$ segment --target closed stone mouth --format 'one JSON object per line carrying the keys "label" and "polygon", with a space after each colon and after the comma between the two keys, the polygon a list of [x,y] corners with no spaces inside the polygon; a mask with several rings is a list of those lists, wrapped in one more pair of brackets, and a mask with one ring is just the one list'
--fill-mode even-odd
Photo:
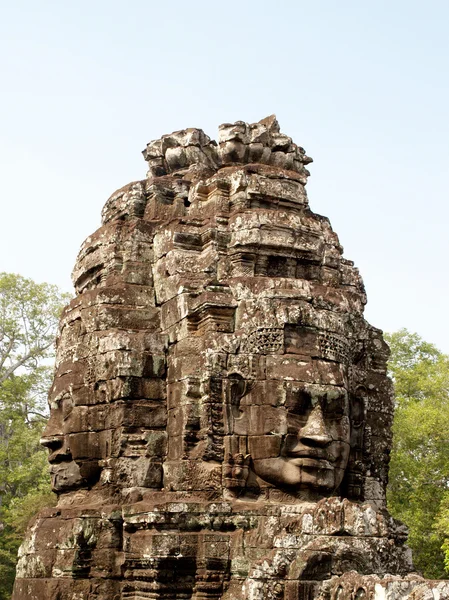
{"label": "closed stone mouth", "polygon": [[327,459],[323,457],[309,456],[298,456],[290,458],[289,462],[293,462],[295,464],[300,467],[308,467],[324,469],[334,469],[334,466]]}
{"label": "closed stone mouth", "polygon": [[58,465],[62,463],[68,463],[73,461],[72,457],[70,454],[62,453],[56,451],[49,456],[48,460],[51,465]]}

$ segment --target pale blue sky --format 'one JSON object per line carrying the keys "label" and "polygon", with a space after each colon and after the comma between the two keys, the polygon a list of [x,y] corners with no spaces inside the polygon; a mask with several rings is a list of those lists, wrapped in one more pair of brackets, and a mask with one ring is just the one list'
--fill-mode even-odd
{"label": "pale blue sky", "polygon": [[79,0],[75,2],[17,0],[2,4],[0,23],[1,110],[0,171],[3,216],[0,243],[0,270],[13,271],[71,290],[70,275],[80,243],[99,226],[101,207],[112,192],[128,182],[145,177],[146,165],[140,153],[148,141],[180,128],[201,127],[213,138],[220,123],[239,119],[252,122],[276,112],[282,129],[314,157],[308,189],[311,209],[330,218],[346,253],[361,270],[368,292],[367,318],[373,325],[389,331],[405,326],[449,353],[448,294],[448,222],[447,181],[449,162],[449,1],[379,0],[375,2],[318,0],[189,2]]}

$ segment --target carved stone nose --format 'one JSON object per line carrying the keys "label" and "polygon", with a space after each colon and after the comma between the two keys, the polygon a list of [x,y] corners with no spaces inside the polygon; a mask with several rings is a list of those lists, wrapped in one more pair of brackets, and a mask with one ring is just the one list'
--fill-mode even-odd
{"label": "carved stone nose", "polygon": [[61,447],[63,443],[63,436],[61,435],[50,435],[48,436],[43,436],[40,440],[40,444],[45,447],[51,450],[55,450]]}
{"label": "carved stone nose", "polygon": [[310,446],[311,445],[324,447],[330,444],[332,440],[327,430],[323,416],[321,406],[317,405],[310,413],[306,423],[300,430],[298,436],[300,441]]}

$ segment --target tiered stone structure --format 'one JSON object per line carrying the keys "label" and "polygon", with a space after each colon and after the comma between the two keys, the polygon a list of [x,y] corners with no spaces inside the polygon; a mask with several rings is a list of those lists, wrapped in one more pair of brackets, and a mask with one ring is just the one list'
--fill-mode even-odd
{"label": "tiered stone structure", "polygon": [[50,395],[51,416],[42,443],[49,448],[53,487],[60,497],[57,507],[42,511],[33,522],[21,550],[13,600],[126,600],[167,599],[287,600],[387,598],[442,598],[448,584],[429,583],[414,575],[404,527],[389,516],[384,505],[393,410],[391,383],[386,374],[387,347],[380,331],[364,321],[365,289],[356,267],[342,255],[343,250],[327,219],[311,212],[305,190],[311,159],[281,131],[274,115],[250,126],[243,122],[221,125],[218,144],[198,129],[182,130],[150,143],[143,154],[149,165],[147,179],[124,186],[105,203],[102,227],[83,244],[73,273],[77,295],[62,316],[57,348],[56,376]]}

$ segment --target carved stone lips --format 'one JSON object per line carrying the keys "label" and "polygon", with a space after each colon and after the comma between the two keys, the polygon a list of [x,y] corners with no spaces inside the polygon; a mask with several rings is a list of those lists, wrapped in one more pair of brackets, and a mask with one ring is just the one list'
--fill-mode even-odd
{"label": "carved stone lips", "polygon": [[298,466],[312,467],[324,469],[332,469],[335,467],[331,464],[334,460],[327,452],[320,449],[311,449],[307,449],[289,453],[288,456],[289,462],[292,462]]}
{"label": "carved stone lips", "polygon": [[308,467],[322,469],[334,469],[334,466],[325,458],[320,458],[312,456],[297,456],[295,457],[290,457],[289,462],[299,467]]}
{"label": "carved stone lips", "polygon": [[306,458],[323,459],[332,461],[333,459],[329,454],[329,453],[324,450],[320,449],[308,448],[303,449],[305,450],[295,450],[287,453],[289,457],[300,458]]}
{"label": "carved stone lips", "polygon": [[61,450],[57,450],[51,454],[48,458],[48,462],[52,465],[58,464],[64,462],[69,462],[72,460],[70,454],[66,452],[61,452]]}

